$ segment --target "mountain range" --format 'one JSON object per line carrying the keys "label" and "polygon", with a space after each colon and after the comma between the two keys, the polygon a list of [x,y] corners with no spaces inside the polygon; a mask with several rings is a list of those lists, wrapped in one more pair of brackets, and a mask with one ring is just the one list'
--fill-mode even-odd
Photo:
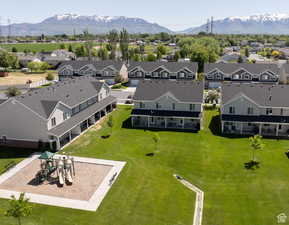
{"label": "mountain range", "polygon": [[[120,30],[124,28],[130,33],[155,33],[166,32],[171,33],[170,30],[155,23],[151,23],[143,19],[139,18],[130,18],[122,16],[115,17],[107,16],[83,16],[75,14],[65,14],[61,15],[56,15],[52,17],[46,19],[39,23],[30,23],[10,24],[10,32],[12,36],[35,35],[39,35],[43,34],[47,35],[64,34],[73,34],[74,32],[77,34],[82,33],[83,31],[88,29],[89,33],[99,34],[103,34],[108,32],[113,29]],[[9,28],[6,24],[6,26],[1,26],[2,34],[7,35],[9,32]]]}
{"label": "mountain range", "polygon": [[[213,28],[213,32],[219,34],[289,34],[289,14],[259,14],[261,15],[244,16],[240,16],[228,17],[224,19],[214,21]],[[190,28],[181,32],[181,33],[192,34],[196,34],[203,31],[206,31],[207,24],[198,27]]]}
{"label": "mountain range", "polygon": [[[12,36],[35,35],[45,34],[46,35],[82,33],[83,31],[88,29],[89,33],[99,34],[103,34],[108,32],[113,29],[120,30],[124,28],[130,33],[151,33],[151,34],[163,32],[172,33],[195,34],[206,31],[207,23],[197,27],[190,28],[179,32],[174,32],[167,28],[156,23],[152,23],[140,18],[132,18],[121,16],[85,16],[74,14],[64,14],[62,15],[57,15],[48,18],[38,23],[26,23],[10,24],[10,33]],[[227,17],[227,18],[214,21],[213,28],[213,32],[219,34],[289,34],[289,14],[259,14],[261,15]],[[9,31],[9,26],[0,26],[2,35],[8,35]]]}

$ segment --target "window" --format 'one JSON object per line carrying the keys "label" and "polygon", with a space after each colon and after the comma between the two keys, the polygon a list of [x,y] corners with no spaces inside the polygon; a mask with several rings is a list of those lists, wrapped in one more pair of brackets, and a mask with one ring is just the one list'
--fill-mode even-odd
{"label": "window", "polygon": [[151,123],[154,124],[155,120],[154,122],[154,117],[151,117]]}
{"label": "window", "polygon": [[266,115],[272,115],[272,108],[267,108],[266,111]]}
{"label": "window", "polygon": [[156,103],[156,109],[162,108],[160,107],[162,106],[158,103]]}
{"label": "window", "polygon": [[247,114],[250,115],[254,114],[254,109],[251,107],[249,107],[247,111]]}
{"label": "window", "polygon": [[282,128],[282,125],[279,125],[279,130],[283,129]]}
{"label": "window", "polygon": [[102,93],[100,93],[99,96],[99,100],[102,100]]}
{"label": "window", "polygon": [[109,76],[109,72],[108,71],[104,71],[104,76]]}
{"label": "window", "polygon": [[140,108],[145,108],[145,104],[142,102],[140,102]]}
{"label": "window", "polygon": [[194,104],[190,104],[190,111],[194,111],[195,109],[195,105]]}
{"label": "window", "polygon": [[7,137],[6,136],[2,136],[2,142],[4,145],[7,141]]}
{"label": "window", "polygon": [[64,112],[63,115],[63,119],[64,121],[67,120],[68,116],[68,113]]}
{"label": "window", "polygon": [[172,103],[172,109],[175,110],[175,103]]}
{"label": "window", "polygon": [[144,74],[140,71],[137,72],[137,77],[142,77],[143,75]]}
{"label": "window", "polygon": [[79,106],[76,107],[72,109],[72,113],[73,115],[79,112]]}
{"label": "window", "polygon": [[153,72],[152,75],[153,73],[153,77],[158,77],[158,75],[159,77],[158,72]]}
{"label": "window", "polygon": [[168,72],[163,72],[162,76],[163,74],[163,78],[168,78]]}
{"label": "window", "polygon": [[248,123],[248,126],[252,126],[252,123]]}
{"label": "window", "polygon": [[51,120],[51,123],[52,127],[56,126],[56,118],[54,116]]}
{"label": "window", "polygon": [[185,73],[184,72],[180,72],[179,74],[179,78],[185,78]]}
{"label": "window", "polygon": [[230,115],[231,114],[235,114],[235,107],[230,107],[229,110]]}
{"label": "window", "polygon": [[283,116],[284,112],[283,108],[281,108],[280,113],[281,116]]}

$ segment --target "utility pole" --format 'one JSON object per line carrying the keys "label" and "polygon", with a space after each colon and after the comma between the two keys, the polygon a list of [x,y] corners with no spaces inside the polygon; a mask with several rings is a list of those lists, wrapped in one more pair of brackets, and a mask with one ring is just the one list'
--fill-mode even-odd
{"label": "utility pole", "polygon": [[210,19],[207,20],[206,29],[206,33],[209,34],[210,30]]}
{"label": "utility pole", "polygon": [[10,42],[11,32],[11,21],[8,17],[8,32],[7,41]]}
{"label": "utility pole", "polygon": [[211,17],[211,34],[213,34],[214,30],[214,19],[215,18]]}

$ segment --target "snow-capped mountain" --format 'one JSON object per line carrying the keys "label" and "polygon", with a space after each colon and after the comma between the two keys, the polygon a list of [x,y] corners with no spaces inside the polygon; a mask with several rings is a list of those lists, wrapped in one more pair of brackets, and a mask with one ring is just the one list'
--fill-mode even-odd
{"label": "snow-capped mountain", "polygon": [[[130,33],[154,33],[167,32],[171,33],[172,31],[155,23],[151,23],[143,19],[139,18],[132,18],[121,16],[100,16],[96,15],[90,16],[85,16],[76,14],[72,14],[68,14],[56,15],[48,18],[39,23],[33,24],[28,23],[16,24],[11,24],[11,31],[12,35],[39,35],[43,34],[47,35],[62,34],[66,34],[81,33],[88,28],[89,33],[100,34],[106,33],[113,29],[120,30],[124,28]],[[3,35],[8,32],[8,27],[3,25],[2,30]]]}
{"label": "snow-capped mountain", "polygon": [[[238,16],[228,17],[224,19],[214,21],[214,33],[231,34],[289,34],[289,14],[270,14],[261,14],[249,16]],[[202,31],[206,31],[206,24],[195,28],[190,28],[182,32],[194,34]]]}

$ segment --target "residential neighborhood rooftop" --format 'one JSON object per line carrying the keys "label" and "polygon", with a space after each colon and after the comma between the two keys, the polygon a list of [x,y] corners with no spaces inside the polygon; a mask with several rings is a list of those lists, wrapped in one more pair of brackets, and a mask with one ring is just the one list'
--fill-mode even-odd
{"label": "residential neighborhood rooftop", "polygon": [[165,80],[142,80],[139,84],[134,97],[134,100],[140,100],[147,101],[154,100],[158,98],[167,93],[171,93],[172,97],[177,99],[182,102],[203,102],[203,95],[204,83],[201,81],[187,81]]}
{"label": "residential neighborhood rooftop", "polygon": [[120,70],[122,68],[123,64],[123,62],[119,61],[110,60],[96,61],[92,61],[84,60],[86,61],[81,61],[75,60],[77,61],[67,61],[62,63],[59,67],[60,68],[61,68],[68,65],[72,67],[74,70],[78,70],[84,66],[87,65],[93,65],[96,69],[97,70],[102,70],[107,67],[109,66],[113,66],[116,70]]}
{"label": "residential neighborhood rooftop", "polygon": [[261,106],[268,107],[289,107],[288,93],[289,93],[289,85],[281,85],[259,84],[254,84],[230,83],[228,84],[223,84],[222,89],[222,103],[225,104],[232,100],[234,98],[242,94],[243,94],[252,100],[257,104]]}

